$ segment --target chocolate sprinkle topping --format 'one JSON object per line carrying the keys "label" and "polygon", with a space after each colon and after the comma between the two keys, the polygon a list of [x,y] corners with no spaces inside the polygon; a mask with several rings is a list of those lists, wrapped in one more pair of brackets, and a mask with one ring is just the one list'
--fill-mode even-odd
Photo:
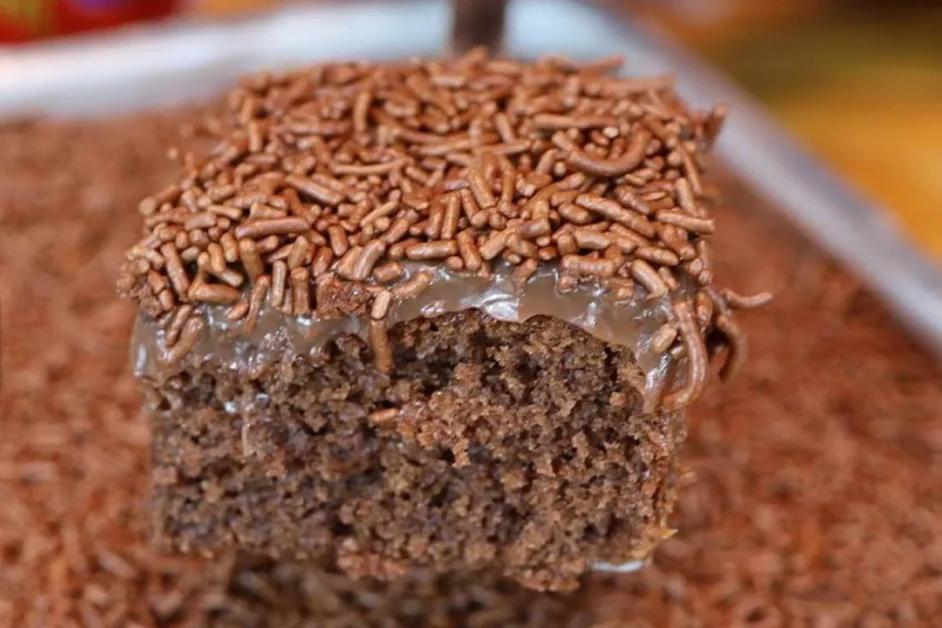
{"label": "chocolate sprinkle topping", "polygon": [[[702,155],[718,131],[714,115],[688,110],[667,79],[614,78],[611,63],[583,66],[551,57],[531,64],[492,60],[478,49],[459,59],[383,65],[341,63],[249,78],[227,96],[228,109],[208,124],[219,143],[206,159],[184,158],[179,180],[138,205],[146,219],[144,237],[131,248],[118,285],[153,318],[173,311],[165,362],[183,359],[203,326],[186,320],[203,317],[198,304],[227,304],[245,332],[254,327],[265,293],[271,305],[292,316],[372,313],[371,336],[380,368],[393,366],[383,320],[392,300],[412,299],[431,282],[429,273],[406,275],[397,259],[441,266],[455,273],[487,273],[498,260],[520,267],[513,278],[521,292],[540,265],[555,265],[559,290],[598,281],[620,301],[636,288],[655,298],[670,298],[674,321],[661,337],[658,350],[687,355],[687,377],[664,403],[681,408],[697,397],[707,375],[705,338],[711,338],[711,356],[727,345],[730,373],[744,360],[745,342],[730,313],[766,299],[710,289],[711,312],[704,311],[702,291],[713,283],[706,240],[715,230],[701,173]],[[353,311],[341,302],[320,302],[345,293],[330,283],[366,284],[376,302]]]}

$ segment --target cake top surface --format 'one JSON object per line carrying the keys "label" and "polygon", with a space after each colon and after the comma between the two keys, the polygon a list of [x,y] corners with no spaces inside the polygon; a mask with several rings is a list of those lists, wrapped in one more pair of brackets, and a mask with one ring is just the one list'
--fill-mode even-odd
{"label": "cake top surface", "polygon": [[[382,341],[389,307],[416,297],[438,278],[490,277],[498,267],[511,268],[513,285],[520,293],[545,266],[554,269],[555,287],[561,294],[591,283],[615,302],[666,303],[667,319],[659,333],[656,350],[686,355],[690,373],[676,405],[685,405],[701,388],[708,361],[707,338],[730,348],[729,371],[741,361],[743,339],[729,312],[737,307],[751,307],[765,300],[714,289],[709,240],[716,227],[707,209],[716,195],[703,180],[703,157],[723,124],[723,107],[704,113],[689,110],[675,92],[671,77],[627,78],[613,76],[618,60],[581,64],[549,57],[530,64],[491,58],[476,50],[458,59],[387,64],[333,63],[280,74],[264,73],[246,79],[230,93],[223,113],[206,124],[219,143],[204,159],[179,152],[180,180],[140,202],[145,236],[129,250],[118,287],[166,330],[167,361],[178,360],[195,346],[206,324],[199,308],[225,305],[228,318],[249,333],[266,305],[290,317],[359,315],[372,320],[370,338]],[[391,356],[377,352],[377,365],[388,369]]]}

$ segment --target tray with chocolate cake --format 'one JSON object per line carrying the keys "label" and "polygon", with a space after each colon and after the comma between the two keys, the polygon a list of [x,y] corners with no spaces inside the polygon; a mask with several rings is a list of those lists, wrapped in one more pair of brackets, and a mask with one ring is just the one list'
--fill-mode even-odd
{"label": "tray with chocolate cake", "polygon": [[[151,516],[157,539],[176,549],[225,559],[234,550],[267,557],[231,568],[230,594],[277,601],[263,579],[347,590],[337,575],[302,575],[340,569],[384,591],[410,590],[438,577],[441,587],[472,588],[460,573],[479,570],[478,587],[502,575],[532,589],[569,589],[594,579],[584,572],[634,563],[671,534],[669,517],[684,470],[678,447],[686,435],[685,411],[707,388],[711,360],[728,376],[743,364],[745,335],[734,312],[761,305],[787,281],[761,264],[761,245],[775,258],[767,223],[789,216],[865,277],[931,345],[938,273],[880,221],[878,214],[843,191],[720,80],[647,34],[627,32],[590,7],[564,2],[513,2],[505,42],[510,61],[476,52],[440,61],[449,13],[437,2],[294,7],[261,20],[222,26],[192,25],[105,42],[19,53],[0,102],[8,114],[37,109],[96,119],[226,93],[225,102],[204,107],[205,117],[181,116],[185,136],[171,143],[172,172],[126,208],[144,232],[128,245],[118,288],[138,309],[131,355],[152,433]],[[719,156],[778,204],[758,201],[703,155],[717,138]],[[718,187],[759,212],[713,210]],[[736,113],[718,136],[726,112],[712,103],[726,101]],[[770,362],[748,383],[764,390]],[[510,590],[536,608],[541,601],[513,585]],[[754,277],[742,267],[747,257],[763,270]],[[610,59],[613,53],[629,57],[624,71]]]}

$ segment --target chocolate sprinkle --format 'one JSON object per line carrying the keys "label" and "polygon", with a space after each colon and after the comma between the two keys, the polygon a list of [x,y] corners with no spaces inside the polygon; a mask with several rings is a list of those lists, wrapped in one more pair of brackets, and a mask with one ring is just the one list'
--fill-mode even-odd
{"label": "chocolate sprinkle", "polygon": [[[148,221],[145,236],[132,248],[120,282],[123,294],[135,296],[150,316],[184,305],[232,304],[239,316],[245,312],[237,288],[247,275],[246,292],[263,277],[270,277],[269,303],[292,316],[335,313],[344,306],[318,302],[318,296],[339,293],[306,286],[331,272],[335,281],[384,286],[399,300],[411,298],[428,284],[421,278],[405,276],[389,264],[399,259],[441,265],[456,274],[490,272],[484,262],[507,262],[521,267],[513,276],[518,290],[523,291],[539,264],[559,265],[561,289],[618,276],[632,279],[653,299],[668,297],[680,311],[694,311],[689,283],[711,284],[700,244],[716,227],[704,212],[699,155],[710,141],[702,113],[689,111],[667,81],[608,77],[601,71],[612,63],[584,66],[551,57],[530,65],[489,59],[479,50],[460,59],[384,65],[327,64],[280,75],[251,77],[227,96],[228,110],[212,123],[218,144],[206,159],[184,165],[180,182],[139,204]],[[166,276],[177,297],[154,306],[142,260],[149,261],[158,277]],[[728,319],[715,338],[730,345],[730,359],[741,360],[745,345]],[[688,361],[687,392],[700,392],[707,374],[698,354]],[[706,336],[716,324],[711,318],[703,328],[682,324],[677,342],[691,349],[690,330]],[[697,394],[679,394],[671,398],[692,401]]]}

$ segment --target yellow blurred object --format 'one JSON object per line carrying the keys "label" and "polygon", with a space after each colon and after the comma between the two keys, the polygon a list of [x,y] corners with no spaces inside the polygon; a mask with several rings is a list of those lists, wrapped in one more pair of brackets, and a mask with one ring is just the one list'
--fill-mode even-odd
{"label": "yellow blurred object", "polygon": [[776,28],[805,19],[821,10],[822,0],[602,0],[603,4],[642,13],[657,21],[668,25],[676,36],[692,46],[709,45],[719,41],[727,42],[741,34],[746,34],[757,29]]}
{"label": "yellow blurred object", "polygon": [[644,12],[726,71],[755,94],[792,132],[853,183],[891,210],[913,241],[942,259],[942,42],[937,35],[942,28],[942,9],[932,3],[879,4],[872,0],[866,10],[854,3],[831,0],[764,0],[760,2],[716,2],[716,19],[704,19],[636,0],[626,3]]}
{"label": "yellow blurred object", "polygon": [[197,5],[198,9],[204,13],[213,14],[220,14],[233,13],[250,10],[251,11],[273,8],[272,7],[280,3],[272,0],[200,0]]}
{"label": "yellow blurred object", "polygon": [[803,94],[801,98],[776,104],[773,108],[791,129],[863,190],[892,210],[916,242],[942,258],[942,106],[938,103],[922,101],[905,92],[874,89],[872,85],[837,91],[824,90]]}

